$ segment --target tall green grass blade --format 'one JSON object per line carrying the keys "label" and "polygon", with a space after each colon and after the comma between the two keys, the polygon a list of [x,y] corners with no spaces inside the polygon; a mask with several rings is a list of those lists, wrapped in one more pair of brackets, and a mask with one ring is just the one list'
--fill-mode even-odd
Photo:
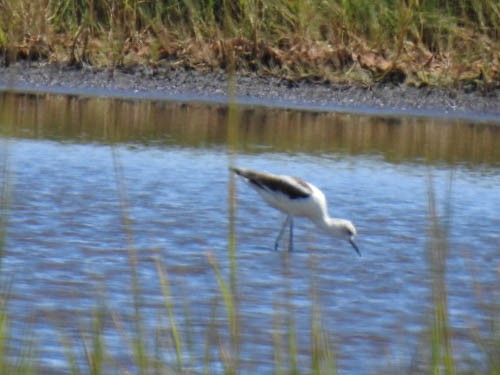
{"label": "tall green grass blade", "polygon": [[91,375],[99,375],[104,373],[104,364],[105,352],[103,338],[103,315],[99,308],[94,313],[92,334],[91,341],[92,343],[90,348],[87,348],[88,362],[90,366],[90,370]]}
{"label": "tall green grass blade", "polygon": [[183,367],[183,363],[182,359],[183,353],[183,348],[175,317],[175,313],[173,307],[171,290],[166,271],[162,267],[160,263],[158,258],[155,260],[161,288],[163,294],[163,298],[169,321],[175,348],[177,361],[177,370],[182,371]]}
{"label": "tall green grass blade", "polygon": [[[432,285],[433,316],[431,324],[431,372],[434,374],[439,374],[443,372],[448,375],[456,374],[456,369],[453,356],[451,327],[449,323],[446,280],[446,264],[449,247],[448,243],[449,227],[449,223],[443,223],[439,216],[436,205],[436,200],[434,188],[431,178],[429,176],[428,189],[428,219],[429,225],[428,248],[428,256],[431,273]],[[448,199],[447,205],[451,204]],[[447,212],[449,214],[449,205]]]}
{"label": "tall green grass blade", "polygon": [[320,375],[326,373],[334,375],[337,373],[335,353],[325,329],[324,329],[321,321],[322,317],[318,303],[315,297],[311,302],[311,325],[310,332],[311,346],[310,350],[311,354],[311,370],[312,374]]}
{"label": "tall green grass blade", "polygon": [[0,147],[0,178],[0,242],[0,276],[2,275],[1,271],[2,271],[3,260],[5,248],[5,242],[7,227],[11,198],[11,192],[9,164],[8,153],[8,140],[2,140]]}
{"label": "tall green grass blade", "polygon": [[[236,195],[235,178],[232,172],[228,184],[228,206],[229,215],[228,238],[228,254],[230,270],[229,283],[229,290],[227,290],[214,259],[210,260],[215,271],[219,286],[223,294],[223,298],[229,318],[231,339],[232,360],[233,368],[238,368],[240,344],[240,328],[238,312],[239,307],[237,279],[238,273],[236,251]],[[227,124],[228,137],[227,142],[229,150],[228,155],[229,167],[233,166],[235,162],[238,142],[238,132],[239,128],[238,115],[238,109],[236,101],[236,88],[233,57],[229,58],[228,90],[229,96]]]}
{"label": "tall green grass blade", "polygon": [[283,350],[282,327],[283,325],[281,313],[278,311],[278,307],[275,305],[275,311],[273,319],[273,339],[274,361],[274,375],[280,375],[285,373],[284,369],[282,368],[283,364],[283,360],[282,355]]}
{"label": "tall green grass blade", "polygon": [[226,373],[230,373],[233,374],[237,372],[238,365],[239,341],[239,322],[237,314],[238,314],[234,296],[231,290],[231,286],[227,284],[223,277],[217,262],[212,254],[208,253],[207,256],[210,264],[215,272],[218,285],[222,295],[227,316],[231,341],[230,343],[231,347],[226,350],[222,350],[223,355],[222,357],[225,362],[226,368]]}
{"label": "tall green grass blade", "polygon": [[66,359],[69,369],[70,375],[81,375],[77,361],[77,354],[75,354],[75,350],[76,350],[68,338],[60,332],[60,336],[59,340],[63,349],[65,353]]}
{"label": "tall green grass blade", "polygon": [[294,316],[293,317],[293,312],[290,304],[290,308],[287,314],[287,328],[288,344],[287,351],[288,349],[289,371],[290,374],[299,375],[300,373],[298,365],[298,360],[297,337],[297,329]]}
{"label": "tall green grass blade", "polygon": [[9,318],[6,309],[6,304],[2,297],[2,299],[0,302],[0,369],[2,373],[7,373],[6,371],[9,367],[9,363],[7,351],[7,346],[9,335]]}
{"label": "tall green grass blade", "polygon": [[140,374],[146,373],[149,366],[149,359],[148,359],[145,341],[146,338],[143,327],[143,318],[141,312],[142,300],[142,294],[140,288],[137,270],[137,252],[133,243],[133,235],[129,210],[130,205],[125,184],[125,179],[121,163],[116,148],[112,145],[111,149],[115,178],[121,211],[121,216],[124,229],[126,236],[127,246],[131,276],[131,284],[134,309],[134,316],[135,334],[132,340],[135,360]]}

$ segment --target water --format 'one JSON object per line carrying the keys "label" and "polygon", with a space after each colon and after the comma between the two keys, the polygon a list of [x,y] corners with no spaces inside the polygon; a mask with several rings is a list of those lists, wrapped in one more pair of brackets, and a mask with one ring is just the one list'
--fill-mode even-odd
{"label": "water", "polygon": [[[230,227],[230,162],[243,167],[297,175],[314,183],[325,192],[332,216],[352,219],[359,232],[357,242],[364,256],[359,259],[348,243],[322,233],[304,219],[295,220],[295,253],[271,251],[283,216],[265,205],[253,190],[237,180],[235,229],[237,273],[241,327],[241,355],[243,374],[273,371],[277,333],[287,329],[286,318],[293,315],[297,331],[299,367],[308,369],[312,299],[320,310],[322,330],[334,341],[340,374],[396,373],[418,359],[428,344],[425,337],[432,308],[427,243],[429,187],[434,187],[439,211],[450,223],[450,251],[447,267],[450,323],[455,334],[454,349],[460,361],[483,367],[485,359],[470,333],[487,334],[492,305],[498,293],[500,242],[500,128],[496,124],[425,118],[369,117],[359,115],[251,108],[241,109],[233,129],[229,131],[225,106],[42,95],[0,95],[0,122],[3,200],[9,206],[2,264],[4,290],[9,292],[10,337],[14,357],[32,342],[41,368],[48,373],[69,372],[67,353],[69,345],[80,368],[86,369],[83,343],[91,347],[93,325],[98,311],[104,311],[103,334],[110,373],[136,369],[130,342],[136,330],[134,304],[140,304],[141,321],[150,352],[167,362],[176,363],[157,267],[167,271],[176,319],[184,337],[185,365],[198,373],[208,361],[212,372],[223,372],[220,361],[205,359],[209,338],[226,346],[229,340],[224,305],[209,256],[215,258],[225,278],[229,277],[228,234]],[[136,264],[140,299],[134,301],[132,264]]]}

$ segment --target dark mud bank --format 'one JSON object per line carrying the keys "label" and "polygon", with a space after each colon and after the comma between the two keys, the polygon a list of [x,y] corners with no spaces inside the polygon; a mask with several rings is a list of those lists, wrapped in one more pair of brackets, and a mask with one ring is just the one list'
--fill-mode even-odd
{"label": "dark mud bank", "polygon": [[[429,116],[444,116],[500,122],[500,88],[494,88],[486,92],[474,89],[460,90],[427,87],[417,88],[405,85],[385,84],[367,88],[309,82],[305,81],[292,82],[276,78],[247,75],[237,75],[235,81],[236,96],[241,103],[318,110],[380,114],[405,114]],[[226,73],[220,72],[200,72],[182,69],[161,71],[142,66],[125,70],[101,70],[90,68],[74,68],[52,64],[37,64],[17,63],[8,67],[0,67],[0,90],[11,90],[23,92],[50,92],[89,95],[96,95],[152,99],[193,100],[221,102],[227,101],[228,85]]]}

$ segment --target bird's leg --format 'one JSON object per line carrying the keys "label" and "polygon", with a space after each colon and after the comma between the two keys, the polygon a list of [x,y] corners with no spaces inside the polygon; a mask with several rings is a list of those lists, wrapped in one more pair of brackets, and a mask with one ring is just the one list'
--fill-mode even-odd
{"label": "bird's leg", "polygon": [[289,239],[289,250],[290,252],[293,251],[293,217],[290,216],[290,222]]}
{"label": "bird's leg", "polygon": [[287,215],[287,216],[282,226],[276,239],[274,250],[277,251],[279,246],[279,243],[286,227],[291,219],[291,216]]}

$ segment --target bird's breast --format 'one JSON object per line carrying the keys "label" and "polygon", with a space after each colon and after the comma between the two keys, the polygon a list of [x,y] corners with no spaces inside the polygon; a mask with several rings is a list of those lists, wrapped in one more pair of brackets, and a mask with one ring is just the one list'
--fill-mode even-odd
{"label": "bird's breast", "polygon": [[318,209],[315,202],[311,197],[299,198],[290,198],[283,194],[278,194],[266,192],[265,191],[260,194],[266,202],[271,206],[287,214],[294,216],[301,216],[312,217],[317,216]]}

